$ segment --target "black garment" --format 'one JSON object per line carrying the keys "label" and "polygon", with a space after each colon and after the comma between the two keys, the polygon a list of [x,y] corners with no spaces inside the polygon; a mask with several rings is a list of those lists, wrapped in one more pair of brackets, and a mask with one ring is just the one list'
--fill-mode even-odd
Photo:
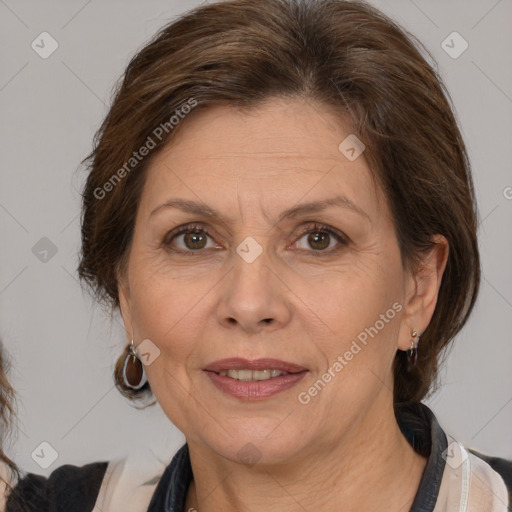
{"label": "black garment", "polygon": [[[7,501],[6,512],[92,512],[108,462],[97,462],[80,467],[65,465],[55,470],[48,479],[38,475],[30,474],[20,481]],[[443,453],[448,445],[447,437],[430,409],[421,403],[405,403],[395,405],[395,413],[400,429],[416,452],[428,458],[427,463],[415,499],[409,512],[433,512],[439,492],[446,462]],[[147,512],[185,512],[185,502],[188,489],[192,476],[188,447],[186,443],[178,451],[161,476],[152,497]],[[512,461],[483,455],[471,450],[472,453],[485,461],[500,475],[507,487],[512,505]],[[29,501],[25,508],[20,508],[19,501],[21,497]]]}
{"label": "black garment", "polygon": [[63,465],[54,470],[48,478],[30,473],[20,480],[8,498],[6,504],[6,512],[90,512],[93,508],[107,467],[109,462],[96,462],[79,467],[71,465]]}

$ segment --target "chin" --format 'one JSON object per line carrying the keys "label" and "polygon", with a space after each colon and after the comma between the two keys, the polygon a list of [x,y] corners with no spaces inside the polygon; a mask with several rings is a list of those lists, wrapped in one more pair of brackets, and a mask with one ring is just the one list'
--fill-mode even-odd
{"label": "chin", "polygon": [[280,432],[273,424],[274,433],[271,429],[266,428],[247,430],[238,430],[237,434],[231,437],[224,432],[222,437],[217,436],[213,439],[205,440],[212,450],[221,456],[231,461],[240,463],[246,465],[270,465],[286,463],[296,456],[301,450],[304,440],[299,431],[297,431],[296,436],[288,430],[284,429]]}

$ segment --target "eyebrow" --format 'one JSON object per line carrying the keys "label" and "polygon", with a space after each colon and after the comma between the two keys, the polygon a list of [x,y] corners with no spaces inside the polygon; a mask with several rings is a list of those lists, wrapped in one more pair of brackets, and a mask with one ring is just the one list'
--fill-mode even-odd
{"label": "eyebrow", "polygon": [[[288,209],[284,211],[280,214],[276,223],[280,222],[286,218],[295,218],[302,215],[319,212],[330,207],[337,206],[351,210],[366,218],[371,224],[371,220],[368,214],[348,198],[342,195],[338,195],[331,198],[301,204]],[[150,217],[163,208],[176,208],[188,213],[219,220],[225,224],[229,224],[229,219],[216,210],[202,203],[189,200],[179,199],[171,199],[158,206],[150,213]],[[270,220],[268,216],[265,213],[266,220]]]}

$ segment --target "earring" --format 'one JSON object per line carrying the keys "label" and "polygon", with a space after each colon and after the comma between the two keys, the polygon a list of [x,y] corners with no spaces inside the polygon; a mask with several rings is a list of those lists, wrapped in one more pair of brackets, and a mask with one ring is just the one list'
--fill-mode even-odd
{"label": "earring", "polygon": [[417,349],[419,342],[420,336],[417,331],[413,331],[412,333],[411,348],[407,350],[407,371],[409,372],[416,366],[417,360]]}
{"label": "earring", "polygon": [[129,352],[126,357],[123,365],[122,374],[124,384],[129,388],[137,390],[141,388],[146,384],[147,380],[143,364],[138,357],[138,353],[132,338],[131,344],[129,347]]}

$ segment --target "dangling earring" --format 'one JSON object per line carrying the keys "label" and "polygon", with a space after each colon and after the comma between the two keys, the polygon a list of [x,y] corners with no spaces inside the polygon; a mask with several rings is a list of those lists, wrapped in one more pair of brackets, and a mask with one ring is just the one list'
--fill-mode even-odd
{"label": "dangling earring", "polygon": [[129,352],[126,357],[123,365],[122,374],[124,384],[128,387],[136,390],[141,388],[146,384],[147,380],[143,364],[138,357],[138,353],[132,338],[131,344],[129,347]]}
{"label": "dangling earring", "polygon": [[411,348],[407,350],[407,371],[409,372],[416,366],[417,360],[417,348],[419,343],[420,335],[415,331],[412,332]]}

